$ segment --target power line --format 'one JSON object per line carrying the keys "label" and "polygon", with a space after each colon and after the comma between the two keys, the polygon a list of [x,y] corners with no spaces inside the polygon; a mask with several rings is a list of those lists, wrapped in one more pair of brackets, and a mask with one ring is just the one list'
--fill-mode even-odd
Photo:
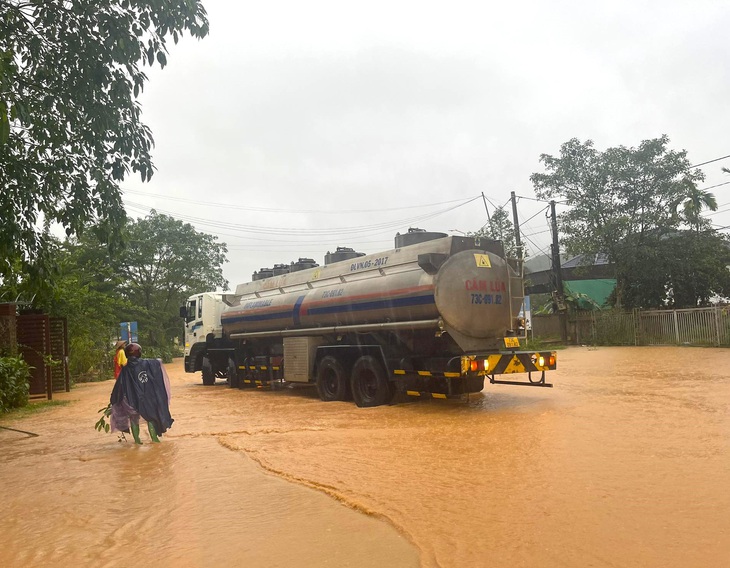
{"label": "power line", "polygon": [[526,224],[538,215],[542,213],[548,209],[548,206],[547,206],[540,210],[525,221],[521,222],[522,224]]}
{"label": "power line", "polygon": [[179,214],[129,201],[124,202],[130,209],[148,213],[152,209],[190,223],[212,227],[216,229],[225,229],[247,233],[263,235],[277,235],[293,237],[308,235],[321,237],[345,234],[374,234],[382,233],[431,219],[461,207],[481,198],[481,195],[442,210],[404,219],[399,219],[376,224],[323,229],[310,229],[245,225],[220,221],[213,221],[203,218]]}
{"label": "power line", "polygon": [[536,244],[533,240],[526,236],[525,235],[525,239],[532,244],[533,247],[543,254],[547,256],[550,256],[545,250]]}
{"label": "power line", "polygon": [[524,199],[532,201],[547,203],[548,203],[552,200],[548,200],[537,198],[525,196],[517,195],[515,196],[520,199]]}
{"label": "power line", "polygon": [[533,236],[550,232],[550,228],[530,233],[523,233],[522,235],[525,237],[529,236]]}
{"label": "power line", "polygon": [[281,213],[300,213],[333,214],[371,213],[376,212],[381,213],[387,211],[396,211],[432,207],[461,202],[468,199],[467,203],[479,198],[481,195],[473,198],[467,198],[434,203],[390,208],[366,209],[354,209],[346,210],[342,209],[332,210],[320,210],[273,208],[261,207],[197,200],[180,197],[168,196],[154,193],[125,189],[124,194],[130,194],[148,197],[156,197],[164,199],[167,201],[176,201],[200,205],[223,208],[262,212]]}
{"label": "power line", "polygon": [[703,188],[699,188],[698,192],[699,191],[704,191],[718,187],[730,184],[730,181],[726,182],[725,182],[717,184]]}
{"label": "power line", "polygon": [[696,168],[707,164],[712,163],[726,159],[730,158],[730,155],[728,155],[717,158],[704,162],[694,165],[688,167],[690,168]]}

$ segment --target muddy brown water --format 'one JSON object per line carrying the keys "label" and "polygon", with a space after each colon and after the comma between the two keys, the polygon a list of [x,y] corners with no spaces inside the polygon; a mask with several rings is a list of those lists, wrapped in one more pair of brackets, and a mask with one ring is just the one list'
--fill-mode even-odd
{"label": "muddy brown water", "polygon": [[492,385],[462,401],[422,401],[362,410],[349,403],[322,403],[313,390],[235,390],[222,383],[204,388],[198,375],[185,375],[180,359],[168,366],[173,392],[171,408],[175,423],[160,445],[152,445],[143,427],[143,446],[116,442],[116,435],[97,433],[92,427],[111,390],[112,382],[82,385],[59,397],[73,402],[23,419],[3,419],[0,425],[39,435],[0,428],[1,519],[0,566],[122,566],[137,563],[160,566],[316,567],[321,566],[384,567],[719,567],[730,566],[730,355],[727,349],[675,348],[573,348],[559,352],[559,370],[551,374],[554,390]]}

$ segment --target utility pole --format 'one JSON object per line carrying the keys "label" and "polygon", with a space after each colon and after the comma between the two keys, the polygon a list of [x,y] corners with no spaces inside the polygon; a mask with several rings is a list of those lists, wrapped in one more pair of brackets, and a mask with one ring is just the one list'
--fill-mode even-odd
{"label": "utility pole", "polygon": [[566,344],[568,339],[567,326],[567,307],[565,303],[561,263],[559,249],[558,232],[555,206],[556,204],[554,200],[550,202],[551,218],[552,240],[552,262],[556,285],[557,290],[556,295],[556,301],[558,309],[561,334],[561,340]]}
{"label": "utility pole", "polygon": [[491,225],[491,219],[487,205],[486,197],[485,196],[483,192],[481,192],[488,220],[488,221]]}
{"label": "utility pole", "polygon": [[518,260],[522,260],[524,256],[521,243],[519,222],[516,204],[516,196],[514,190],[511,193],[511,199],[513,216],[513,220],[515,235],[515,244],[516,244]]}

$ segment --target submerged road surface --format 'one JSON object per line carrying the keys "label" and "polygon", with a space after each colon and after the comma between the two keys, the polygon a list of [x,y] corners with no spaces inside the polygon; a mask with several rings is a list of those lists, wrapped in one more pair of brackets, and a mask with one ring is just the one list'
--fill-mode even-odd
{"label": "submerged road surface", "polygon": [[555,389],[487,385],[483,392],[462,401],[422,401],[362,410],[349,403],[322,403],[312,389],[234,390],[224,384],[202,387],[200,376],[183,374],[181,359],[167,366],[173,389],[171,408],[175,423],[160,445],[152,445],[142,427],[143,446],[116,442],[116,435],[95,432],[96,411],[106,404],[113,382],[82,385],[61,396],[72,404],[25,418],[0,421],[0,444],[1,516],[0,566],[121,566],[138,564],[177,567],[237,566],[258,567],[481,567],[724,567],[730,560],[730,350],[691,348],[573,348],[559,352],[559,370],[550,374]]}

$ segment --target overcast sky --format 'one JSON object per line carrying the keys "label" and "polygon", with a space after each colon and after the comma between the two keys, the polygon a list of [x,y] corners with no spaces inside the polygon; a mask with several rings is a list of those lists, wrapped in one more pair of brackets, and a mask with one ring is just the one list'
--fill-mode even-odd
{"label": "overcast sky", "polygon": [[[522,196],[517,207],[532,256],[549,249],[550,235],[542,203],[535,201],[529,175],[541,170],[540,153],[557,155],[561,144],[571,138],[592,139],[599,150],[618,145],[637,146],[642,140],[668,134],[672,150],[686,149],[693,165],[730,154],[730,5],[726,0],[660,1],[458,1],[442,2],[390,0],[386,2],[204,0],[210,22],[210,36],[200,41],[187,37],[177,45],[170,43],[169,65],[162,71],[152,69],[142,100],[144,121],[152,129],[156,143],[153,155],[157,171],[148,184],[131,177],[122,185],[129,215],[140,218],[152,208],[193,224],[200,231],[217,235],[229,248],[224,274],[233,289],[259,269],[309,256],[322,265],[325,252],[345,245],[368,254],[392,248],[394,234],[414,227],[454,234],[477,230],[487,222],[483,193],[490,211],[508,202],[511,190]],[[730,184],[713,188],[721,211],[709,218],[719,225],[730,225]],[[730,181],[720,167],[730,167],[730,159],[706,165],[703,188]]]}

